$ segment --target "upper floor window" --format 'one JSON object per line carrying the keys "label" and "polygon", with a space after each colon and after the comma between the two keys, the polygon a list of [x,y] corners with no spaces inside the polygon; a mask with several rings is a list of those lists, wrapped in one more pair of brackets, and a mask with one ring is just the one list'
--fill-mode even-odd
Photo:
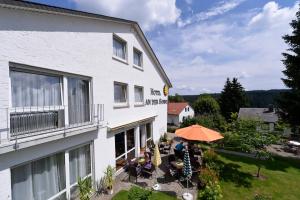
{"label": "upper floor window", "polygon": [[61,91],[61,78],[58,76],[31,73],[11,70],[10,72],[11,84],[12,107],[22,107],[45,106],[51,106],[62,105]]}
{"label": "upper floor window", "polygon": [[137,86],[134,87],[135,100],[135,104],[143,104],[144,100],[143,87]]}
{"label": "upper floor window", "polygon": [[113,36],[113,55],[124,60],[126,60],[126,51],[127,45],[125,41],[120,38],[116,36]]}
{"label": "upper floor window", "polygon": [[128,103],[128,90],[127,92],[128,85],[123,83],[114,82],[114,102],[115,104],[119,104],[123,105]]}
{"label": "upper floor window", "polygon": [[133,50],[133,55],[134,65],[140,67],[142,67],[142,52],[138,50],[135,48]]}

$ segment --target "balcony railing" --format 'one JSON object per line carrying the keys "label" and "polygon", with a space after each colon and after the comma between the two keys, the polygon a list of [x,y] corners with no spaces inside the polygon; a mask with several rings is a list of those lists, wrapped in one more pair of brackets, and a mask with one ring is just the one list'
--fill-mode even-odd
{"label": "balcony railing", "polygon": [[101,123],[104,119],[104,104],[88,105],[84,105],[54,106],[11,108],[2,109],[0,115],[0,127],[4,127],[0,129],[0,143],[4,141],[14,140],[35,135],[42,134],[54,131],[63,130],[89,125],[96,125]]}

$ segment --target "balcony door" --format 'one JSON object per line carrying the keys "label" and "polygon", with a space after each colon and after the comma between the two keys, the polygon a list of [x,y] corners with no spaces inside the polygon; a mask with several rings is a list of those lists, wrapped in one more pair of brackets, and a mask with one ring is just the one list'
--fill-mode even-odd
{"label": "balcony door", "polygon": [[68,106],[69,112],[69,123],[72,124],[76,124],[90,121],[90,113],[89,92],[89,81],[80,79],[81,78],[75,78],[71,77],[73,78],[68,78],[68,102],[69,108]]}

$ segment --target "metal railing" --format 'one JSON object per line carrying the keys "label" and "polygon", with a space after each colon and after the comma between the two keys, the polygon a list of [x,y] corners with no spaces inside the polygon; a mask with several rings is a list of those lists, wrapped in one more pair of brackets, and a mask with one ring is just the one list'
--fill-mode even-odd
{"label": "metal railing", "polygon": [[100,122],[104,121],[104,105],[102,104],[91,105],[90,103],[86,105],[74,105],[48,106],[24,107],[10,108],[0,109],[0,144],[5,140],[6,141],[16,140],[21,138],[28,137],[39,134],[43,134],[54,131],[63,130],[89,125],[100,125]]}

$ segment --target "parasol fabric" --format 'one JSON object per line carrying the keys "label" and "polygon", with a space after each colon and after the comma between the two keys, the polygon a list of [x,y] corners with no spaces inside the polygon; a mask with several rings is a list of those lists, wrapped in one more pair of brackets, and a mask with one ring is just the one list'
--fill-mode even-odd
{"label": "parasol fabric", "polygon": [[154,157],[152,162],[155,167],[158,167],[162,162],[161,157],[158,146],[156,143],[154,151]]}
{"label": "parasol fabric", "polygon": [[189,155],[187,148],[184,155],[184,160],[183,173],[186,178],[190,179],[192,175],[192,171]]}
{"label": "parasol fabric", "polygon": [[199,125],[193,125],[191,126],[179,129],[176,130],[175,134],[179,137],[183,138],[187,140],[203,141],[208,142],[217,141],[215,140],[223,139],[223,136],[218,132],[207,128]]}

